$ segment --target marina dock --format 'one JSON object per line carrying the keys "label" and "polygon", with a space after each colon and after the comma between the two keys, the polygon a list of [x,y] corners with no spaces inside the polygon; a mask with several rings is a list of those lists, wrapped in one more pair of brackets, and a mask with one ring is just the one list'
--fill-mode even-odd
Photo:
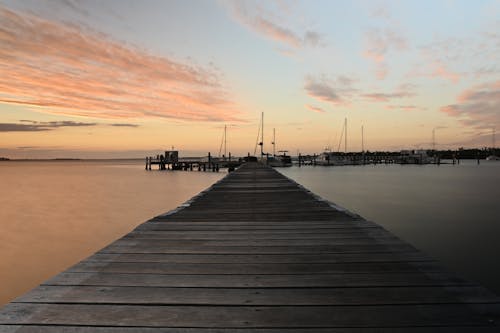
{"label": "marina dock", "polygon": [[439,263],[377,225],[322,199],[270,167],[254,162],[245,164],[174,211],[156,217],[140,225],[130,233],[0,309],[0,333],[53,333],[96,332],[100,333],[177,332],[183,333],[322,332],[500,332],[500,298],[484,288],[445,271]]}

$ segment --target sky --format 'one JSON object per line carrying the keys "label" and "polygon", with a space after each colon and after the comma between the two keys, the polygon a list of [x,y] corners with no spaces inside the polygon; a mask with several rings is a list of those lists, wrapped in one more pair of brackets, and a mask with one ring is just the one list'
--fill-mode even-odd
{"label": "sky", "polygon": [[275,150],[287,150],[292,154],[344,150],[343,127],[347,118],[347,151],[361,151],[363,145],[368,150],[431,149],[434,141],[436,149],[455,149],[461,147],[491,147],[494,130],[500,129],[500,0],[424,0],[420,1],[336,0],[195,1],[61,0],[0,0],[0,156],[12,158],[98,158],[141,157],[175,148],[181,156],[220,155],[224,129],[227,125],[227,150],[234,155],[254,154],[261,116],[264,113],[264,151],[272,152],[273,128],[275,132]]}

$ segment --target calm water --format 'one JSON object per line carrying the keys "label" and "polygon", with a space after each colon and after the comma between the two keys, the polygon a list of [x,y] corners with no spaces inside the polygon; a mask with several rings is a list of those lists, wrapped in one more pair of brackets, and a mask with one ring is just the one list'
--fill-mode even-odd
{"label": "calm water", "polygon": [[63,161],[59,162],[0,162],[0,305],[27,291],[43,281],[95,252],[148,219],[172,209],[209,186],[224,175],[223,173],[173,172],[148,172],[143,169],[142,162],[102,162]]}
{"label": "calm water", "polygon": [[[141,222],[172,209],[221,178],[225,174],[189,172],[145,172],[141,162],[16,162],[0,163],[0,182],[2,191],[0,205],[0,304],[5,303],[98,250],[128,232]],[[436,166],[380,166],[283,168],[279,170],[323,197],[376,222],[441,261],[445,266],[474,281],[478,281],[500,294],[500,268],[497,257],[500,252],[500,164],[483,162],[478,166],[473,163],[463,163],[459,166],[446,165]]]}
{"label": "calm water", "polygon": [[479,282],[500,295],[500,267],[499,263],[500,247],[500,162],[483,162],[479,165],[471,161],[463,161],[460,165],[423,166],[411,165],[324,167],[281,168],[279,171],[325,198],[379,224],[441,262],[447,268],[472,281]]}

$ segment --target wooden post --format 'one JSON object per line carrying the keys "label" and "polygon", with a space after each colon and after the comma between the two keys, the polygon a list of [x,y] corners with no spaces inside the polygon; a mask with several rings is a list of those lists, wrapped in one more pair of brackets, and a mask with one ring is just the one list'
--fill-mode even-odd
{"label": "wooden post", "polygon": [[208,167],[210,170],[211,166],[211,154],[212,153],[208,152]]}
{"label": "wooden post", "polygon": [[302,160],[300,152],[298,155],[298,159],[299,165],[297,166],[301,167],[301,161],[302,163],[301,159]]}

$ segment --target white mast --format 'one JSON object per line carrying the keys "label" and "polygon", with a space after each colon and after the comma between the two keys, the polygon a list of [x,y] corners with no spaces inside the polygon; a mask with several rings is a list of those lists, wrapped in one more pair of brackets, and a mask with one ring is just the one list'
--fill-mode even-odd
{"label": "white mast", "polygon": [[361,128],[361,132],[362,140],[361,145],[362,143],[362,153],[364,153],[364,127],[362,124]]}
{"label": "white mast", "polygon": [[224,155],[226,158],[227,154],[227,148],[226,150],[227,146],[227,127],[225,124],[224,129]]}
{"label": "white mast", "polygon": [[264,140],[263,136],[264,126],[264,112],[262,112],[261,115],[261,143],[260,141],[261,149],[261,156],[262,158],[264,154],[263,151],[263,144]]}
{"label": "white mast", "polygon": [[273,147],[273,156],[276,156],[275,151],[275,147],[276,143],[275,138],[275,128],[273,128],[273,139],[272,143]]}
{"label": "white mast", "polygon": [[347,153],[347,116],[345,119],[345,125],[344,123],[345,129],[345,153]]}

